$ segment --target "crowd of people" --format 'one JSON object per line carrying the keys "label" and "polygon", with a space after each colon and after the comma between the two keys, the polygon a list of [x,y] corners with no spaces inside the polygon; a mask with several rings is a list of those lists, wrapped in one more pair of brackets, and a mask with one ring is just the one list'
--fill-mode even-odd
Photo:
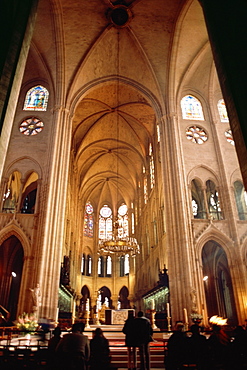
{"label": "crowd of people", "polygon": [[[85,327],[85,323],[75,323],[72,327],[72,332],[61,336],[61,329],[57,326],[53,332],[53,336],[49,341],[48,345],[49,353],[49,368],[63,370],[67,369],[94,370],[109,370],[111,362],[109,343],[107,339],[104,335],[102,329],[98,327],[93,331],[93,335],[91,341],[83,332]],[[149,344],[152,339],[153,331],[149,320],[144,315],[142,311],[139,311],[135,319],[133,315],[133,311],[129,311],[129,316],[124,325],[123,332],[125,335],[125,343],[128,349],[128,368],[136,370],[136,349],[139,348],[140,364],[142,370],[150,370]]]}
{"label": "crowd of people", "polygon": [[[187,332],[184,329],[184,324],[181,322],[177,322],[176,327],[169,339],[164,354],[164,366],[166,370],[181,370],[192,366],[198,370],[230,370],[235,369],[242,370],[247,369],[247,329],[242,326],[237,326],[233,331],[227,330],[223,326],[214,325],[209,333],[201,333],[202,328],[197,324],[193,324]],[[93,335],[91,341],[83,333],[85,324],[81,323],[77,323],[72,326],[72,332],[61,336],[61,329],[58,327],[54,329],[53,336],[50,340],[48,346],[50,353],[50,368],[62,370],[68,369],[93,370],[109,370],[111,366],[111,358],[108,340],[104,335],[102,329],[98,327],[93,331]],[[133,311],[129,311],[127,320],[125,322],[122,331],[125,335],[125,344],[127,348],[128,360],[128,369],[137,370],[137,349],[139,350],[140,364],[140,370],[150,370],[150,360],[149,345],[153,338],[153,330],[149,320],[144,315],[142,311],[138,312],[137,317],[134,317]]]}
{"label": "crowd of people", "polygon": [[73,324],[71,333],[66,334],[61,337],[61,329],[57,326],[53,332],[53,336],[49,341],[48,345],[49,353],[49,368],[54,370],[57,369],[62,370],[75,369],[86,370],[90,368],[90,370],[108,370],[110,365],[110,353],[108,340],[105,337],[101,328],[96,328],[93,333],[93,337],[90,341],[83,333],[85,327],[85,323],[77,323]]}
{"label": "crowd of people", "polygon": [[243,370],[247,368],[247,331],[241,326],[237,326],[233,331],[217,325],[212,325],[212,331],[206,335],[202,335],[200,326],[194,323],[190,328],[189,332],[184,332],[184,326],[182,322],[178,322],[176,325],[176,329],[171,336],[168,341],[167,349],[165,355],[165,370],[181,370],[187,367],[194,365],[197,370],[233,370],[231,369]]}

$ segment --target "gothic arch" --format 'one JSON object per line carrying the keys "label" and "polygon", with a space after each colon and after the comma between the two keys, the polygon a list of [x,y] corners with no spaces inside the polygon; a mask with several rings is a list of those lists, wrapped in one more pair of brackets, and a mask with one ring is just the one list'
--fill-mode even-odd
{"label": "gothic arch", "polygon": [[130,302],[128,298],[129,294],[129,291],[127,287],[125,286],[124,286],[120,289],[119,294],[119,301],[121,304],[121,309],[125,309],[130,308]]}
{"label": "gothic arch", "polygon": [[195,179],[196,179],[205,185],[207,180],[211,180],[211,181],[215,182],[216,186],[218,186],[220,182],[216,173],[210,167],[203,165],[199,165],[194,167],[188,172],[187,177],[187,184],[190,186],[192,180]]}
{"label": "gothic arch", "polygon": [[211,239],[204,244],[201,255],[202,261],[202,267],[204,279],[204,288],[207,306],[208,317],[216,315],[226,318],[236,325],[237,321],[237,317],[232,281],[227,256],[224,249],[220,244]]}
{"label": "gothic arch", "polygon": [[3,241],[0,246],[0,300],[1,304],[9,313],[8,322],[13,321],[16,317],[18,309],[18,304],[22,280],[22,276],[24,264],[24,252],[23,247],[18,237],[12,234]]}
{"label": "gothic arch", "polygon": [[228,259],[230,260],[234,257],[233,254],[235,254],[234,250],[230,247],[233,245],[233,241],[227,236],[217,229],[211,222],[208,228],[203,234],[203,235],[198,238],[196,245],[196,250],[199,256],[201,255],[203,247],[208,241],[213,240],[221,246],[224,250],[226,254]]}
{"label": "gothic arch", "polygon": [[27,256],[29,256],[31,252],[30,240],[29,242],[28,237],[22,230],[21,230],[19,225],[18,225],[16,220],[12,220],[9,224],[0,231],[0,245],[2,245],[9,237],[14,236],[19,240],[22,245],[24,251],[24,255]]}

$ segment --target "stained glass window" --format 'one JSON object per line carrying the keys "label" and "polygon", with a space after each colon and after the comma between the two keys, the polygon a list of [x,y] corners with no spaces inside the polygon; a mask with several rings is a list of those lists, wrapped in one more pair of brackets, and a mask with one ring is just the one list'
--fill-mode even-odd
{"label": "stained glass window", "polygon": [[150,164],[150,181],[151,189],[153,188],[155,183],[154,168],[154,160],[152,146],[150,143],[149,148]]}
{"label": "stained glass window", "polygon": [[147,204],[148,196],[148,192],[147,181],[147,177],[145,177],[144,180],[144,203]]}
{"label": "stained glass window", "polygon": [[40,85],[39,85],[32,88],[27,92],[24,104],[24,106],[23,110],[46,111],[48,101],[49,93],[47,89]]}
{"label": "stained glass window", "polygon": [[234,183],[234,187],[236,203],[238,214],[240,220],[247,220],[247,192],[246,192],[242,183],[243,182],[237,181],[235,182]]}
{"label": "stained glass window", "polygon": [[111,276],[112,272],[112,258],[109,256],[107,256],[106,259],[106,274],[107,276]]}
{"label": "stained glass window", "polygon": [[203,113],[202,106],[199,100],[193,96],[189,95],[186,96],[181,99],[181,103],[182,115],[183,119],[198,120],[204,120],[204,116]]}
{"label": "stained glass window", "polygon": [[225,103],[224,100],[225,99],[220,99],[217,104],[218,110],[220,117],[221,122],[229,122],[228,116]]}
{"label": "stained glass window", "polygon": [[132,234],[136,233],[135,232],[135,218],[134,213],[133,211],[131,215],[132,219],[132,224],[131,227],[132,225],[131,231],[132,229]]}
{"label": "stained glass window", "polygon": [[234,143],[232,132],[231,129],[227,129],[229,130],[225,131],[225,136],[227,140],[230,144],[234,146],[235,145],[235,141]]}
{"label": "stained glass window", "polygon": [[157,141],[160,142],[160,127],[158,124],[156,128],[157,128]]}
{"label": "stained glass window", "polygon": [[194,179],[193,179],[191,183],[192,206],[192,209],[194,218],[199,219],[206,219],[207,215],[205,207],[204,195],[202,186],[200,182],[198,180]]}
{"label": "stained glass window", "polygon": [[112,237],[113,226],[112,219],[112,212],[111,208],[107,205],[105,205],[100,209],[99,220],[99,239],[111,239]]}
{"label": "stained glass window", "polygon": [[89,276],[92,274],[92,258],[89,254],[87,257],[87,268],[86,275]]}
{"label": "stained glass window", "polygon": [[85,258],[85,254],[83,254],[81,261],[81,274],[84,275],[85,273],[85,265],[86,261]]}
{"label": "stained glass window", "polygon": [[216,186],[213,181],[209,180],[207,181],[206,182],[206,197],[208,206],[208,210],[209,214],[212,219],[220,220],[223,219],[222,213],[220,205],[219,196]]}
{"label": "stained glass window", "polygon": [[121,237],[125,237],[129,235],[128,228],[128,209],[126,204],[123,204],[119,207],[118,212],[118,237],[123,238]]}
{"label": "stained glass window", "polygon": [[196,126],[189,126],[186,131],[186,135],[187,139],[192,141],[194,143],[198,144],[202,144],[209,139],[208,138],[208,137],[205,131],[205,130],[200,127]]}
{"label": "stained glass window", "polygon": [[33,117],[29,118],[28,118],[23,121],[22,122],[19,127],[19,131],[25,135],[30,136],[36,135],[42,131],[44,127],[44,123],[37,118]]}
{"label": "stained glass window", "polygon": [[93,237],[93,207],[91,203],[89,202],[88,201],[85,207],[84,218],[84,235],[88,237]]}

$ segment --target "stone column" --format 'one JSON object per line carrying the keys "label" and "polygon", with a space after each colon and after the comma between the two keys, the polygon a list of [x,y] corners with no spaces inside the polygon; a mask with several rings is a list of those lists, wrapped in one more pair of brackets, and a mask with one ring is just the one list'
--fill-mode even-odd
{"label": "stone column", "polygon": [[40,262],[38,268],[38,282],[39,280],[42,293],[42,304],[41,315],[46,318],[55,319],[57,310],[58,296],[58,291],[60,279],[60,268],[62,259],[63,245],[64,241],[66,200],[67,196],[68,177],[70,153],[71,139],[71,118],[68,111],[63,107],[59,107],[54,113],[54,142],[50,156],[50,161],[49,176],[47,180],[49,187],[45,204],[42,205],[42,214],[40,215],[39,230],[43,239],[43,243],[39,247],[39,256]]}
{"label": "stone column", "polygon": [[184,307],[187,310],[189,315],[192,309],[192,305],[190,295],[191,290],[196,286],[195,275],[195,259],[193,245],[193,239],[191,223],[191,216],[190,205],[188,202],[189,195],[186,196],[187,183],[184,174],[183,156],[180,149],[181,147],[177,141],[179,140],[179,129],[176,115],[170,115],[162,118],[163,139],[161,143],[161,153],[164,187],[166,192],[164,197],[165,201],[165,208],[167,224],[167,243],[168,263],[167,265],[169,277],[170,301],[172,316],[172,323],[183,318]]}

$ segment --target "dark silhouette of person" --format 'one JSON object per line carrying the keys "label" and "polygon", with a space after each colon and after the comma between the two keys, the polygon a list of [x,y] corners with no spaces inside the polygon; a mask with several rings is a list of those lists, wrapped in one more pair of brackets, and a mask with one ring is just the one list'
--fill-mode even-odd
{"label": "dark silhouette of person", "polygon": [[103,335],[103,332],[101,328],[96,328],[96,329],[93,333],[93,337],[90,342],[90,362],[89,360],[91,370],[108,370],[110,367],[110,352],[108,339]]}
{"label": "dark silhouette of person", "polygon": [[68,334],[65,334],[58,344],[57,349],[56,347],[56,352],[59,357],[60,369],[75,369],[86,370],[86,367],[89,360],[90,354],[90,346],[89,342],[88,337],[82,334],[85,327],[85,323],[75,323],[72,327],[72,332]]}
{"label": "dark silhouette of person", "polygon": [[53,331],[53,335],[48,342],[48,368],[50,369],[54,369],[57,363],[56,348],[61,339],[61,329],[60,327],[56,327]]}
{"label": "dark silhouette of person", "polygon": [[183,368],[183,365],[185,361],[186,347],[186,334],[183,330],[185,325],[181,322],[177,322],[175,330],[168,340],[167,347],[167,353],[165,353],[165,368],[168,370],[179,370]]}
{"label": "dark silhouette of person", "polygon": [[140,369],[143,370],[150,370],[150,361],[149,344],[152,340],[153,330],[150,323],[149,319],[147,319],[144,315],[142,311],[139,311],[133,323],[134,325],[134,342],[139,349],[140,363]]}
{"label": "dark silhouette of person", "polygon": [[193,324],[190,328],[191,336],[186,338],[185,357],[185,363],[190,364],[196,364],[196,368],[199,370],[204,370],[209,369],[208,358],[209,352],[207,340],[205,336],[200,334],[200,329],[199,325],[195,324]]}
{"label": "dark silhouette of person", "polygon": [[230,343],[230,339],[226,333],[221,326],[217,325],[213,325],[212,330],[213,330],[211,335],[210,336],[207,341],[209,349],[210,370],[217,369],[229,369],[230,367],[230,350],[231,352]]}
{"label": "dark silhouette of person", "polygon": [[125,335],[125,344],[127,348],[128,360],[128,369],[136,369],[137,366],[136,349],[135,331],[134,320],[135,320],[133,311],[128,311],[128,317],[123,327],[122,331]]}
{"label": "dark silhouette of person", "polygon": [[233,334],[233,340],[231,343],[231,360],[232,364],[231,368],[233,369],[234,367],[239,370],[246,369],[247,363],[247,333],[245,329],[241,326],[237,326],[234,331]]}

